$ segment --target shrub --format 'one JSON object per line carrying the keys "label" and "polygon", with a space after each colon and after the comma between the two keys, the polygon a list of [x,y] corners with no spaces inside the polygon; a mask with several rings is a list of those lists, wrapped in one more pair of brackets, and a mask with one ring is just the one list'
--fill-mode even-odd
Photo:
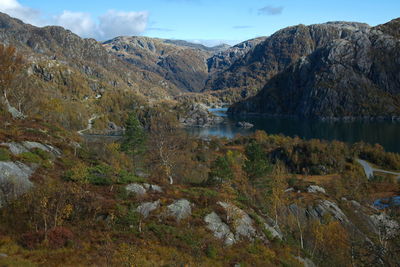
{"label": "shrub", "polygon": [[0,147],[0,161],[9,161],[11,158],[10,151],[9,153],[8,149]]}
{"label": "shrub", "polygon": [[207,257],[208,257],[212,259],[216,259],[218,254],[218,249],[217,251],[216,247],[211,244],[209,245],[208,245],[206,249],[206,253]]}
{"label": "shrub", "polygon": [[43,242],[44,238],[44,231],[36,231],[32,232],[28,232],[22,235],[20,241],[21,245],[29,249],[33,249]]}
{"label": "shrub", "polygon": [[118,178],[117,183],[120,184],[137,183],[142,183],[146,181],[146,180],[140,177],[139,177],[132,173],[125,170],[121,170],[118,176]]}
{"label": "shrub", "polygon": [[137,115],[133,112],[131,112],[126,123],[126,131],[125,131],[121,147],[122,151],[126,152],[128,154],[133,156],[138,155],[144,152],[145,148],[146,135],[143,127],[138,119]]}
{"label": "shrub", "polygon": [[20,160],[27,163],[33,163],[40,164],[42,161],[41,157],[34,153],[30,152],[24,152],[19,155]]}
{"label": "shrub", "polygon": [[209,173],[209,177],[207,181],[207,184],[213,185],[222,183],[224,181],[232,179],[234,175],[229,162],[228,158],[225,156],[219,156],[211,165],[211,172]]}
{"label": "shrub", "polygon": [[96,166],[89,169],[88,181],[92,184],[97,185],[111,185],[113,182],[112,178],[113,172],[113,171],[112,167],[106,164],[100,164]]}
{"label": "shrub", "polygon": [[[47,239],[49,247],[55,249],[65,247],[68,243],[72,241],[73,237],[73,233],[69,229],[65,227],[57,227],[47,232]],[[23,246],[29,249],[33,249],[37,247],[45,241],[45,231],[41,230],[42,231],[38,231],[30,232],[23,234],[20,241]]]}
{"label": "shrub", "polygon": [[65,172],[64,179],[68,181],[82,182],[86,182],[88,179],[89,173],[89,169],[84,163],[80,162],[78,162],[69,170]]}
{"label": "shrub", "polygon": [[31,151],[31,152],[39,156],[41,159],[46,160],[50,160],[51,158],[51,154],[48,152],[41,149],[36,148]]}
{"label": "shrub", "polygon": [[64,227],[57,227],[53,229],[48,233],[48,238],[49,246],[54,249],[61,248],[67,246],[72,240],[74,235],[73,234],[68,228]]}
{"label": "shrub", "polygon": [[117,214],[116,225],[120,227],[122,231],[133,231],[134,233],[138,233],[138,227],[140,219],[140,216],[135,207],[132,205],[129,207],[118,205],[117,208]]}
{"label": "shrub", "polygon": [[266,154],[260,144],[259,144],[255,142],[251,142],[246,148],[246,153],[247,161],[246,159],[244,168],[251,178],[256,179],[254,178],[259,178],[263,176],[268,173],[270,173],[272,169],[267,158]]}

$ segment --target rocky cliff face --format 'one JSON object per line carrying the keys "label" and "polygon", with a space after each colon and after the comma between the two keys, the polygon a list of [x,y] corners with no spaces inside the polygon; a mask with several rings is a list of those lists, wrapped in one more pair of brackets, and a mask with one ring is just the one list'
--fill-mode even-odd
{"label": "rocky cliff face", "polygon": [[225,70],[219,73],[208,82],[207,88],[214,90],[220,90],[229,88],[248,91],[246,95],[253,94],[261,89],[268,80],[288,67],[302,57],[310,54],[317,49],[326,45],[333,40],[345,37],[356,31],[368,29],[369,26],[365,24],[342,22],[331,22],[331,23],[312,25],[308,26],[300,25],[286,28],[279,31],[267,38],[248,53],[241,58],[237,60],[229,67]]}
{"label": "rocky cliff face", "polygon": [[159,75],[173,84],[182,91],[199,91],[203,89],[205,81],[208,75],[206,60],[210,56],[210,52],[205,50],[194,47],[190,47],[187,42],[183,44],[161,39],[144,37],[118,37],[108,41],[103,44],[110,54],[118,57],[131,64],[140,68]]}
{"label": "rocky cliff face", "polygon": [[[362,24],[332,23],[307,27],[298,26],[304,31],[301,35],[301,42],[290,52],[297,51],[294,55],[286,57],[280,52],[274,53],[273,56],[279,55],[273,66],[267,83],[258,95],[233,106],[229,111],[235,113],[263,113],[277,115],[295,115],[303,117],[321,118],[376,117],[384,116],[390,118],[400,115],[400,107],[399,103],[400,95],[400,63],[399,59],[400,41],[397,37],[396,32],[391,30],[398,21],[372,28]],[[298,42],[297,31],[291,34],[294,38],[292,43]],[[303,38],[308,32],[313,33],[308,36],[314,38]]]}
{"label": "rocky cliff face", "polygon": [[[258,37],[260,38],[251,39],[238,44],[223,51],[217,53],[207,60],[208,69],[210,73],[220,72],[230,67],[235,61],[240,59],[243,57],[258,44],[264,41],[267,37]],[[208,84],[212,84],[212,82],[208,80]]]}

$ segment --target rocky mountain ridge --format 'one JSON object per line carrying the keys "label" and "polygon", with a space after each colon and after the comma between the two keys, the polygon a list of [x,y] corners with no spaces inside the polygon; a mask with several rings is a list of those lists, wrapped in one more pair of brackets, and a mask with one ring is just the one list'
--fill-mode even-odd
{"label": "rocky mountain ridge", "polygon": [[257,92],[270,79],[277,74],[285,69],[300,58],[310,54],[318,48],[323,46],[336,39],[342,38],[357,30],[366,30],[370,27],[367,24],[343,22],[330,22],[330,23],[310,25],[311,26],[300,25],[289,27],[281,30],[275,33],[260,43],[251,51],[236,61],[228,68],[215,76],[212,80],[208,81],[207,88],[213,90],[220,90],[230,88],[235,88]]}
{"label": "rocky mountain ridge", "polygon": [[314,33],[322,30],[329,29],[329,34],[310,35],[311,39],[305,38],[303,33],[300,38],[300,45],[289,51],[301,51],[288,61],[274,66],[278,71],[275,75],[271,75],[261,92],[256,96],[233,106],[229,111],[235,113],[264,113],[274,115],[288,115],[315,118],[387,117],[400,116],[399,95],[400,84],[399,77],[400,64],[399,60],[400,40],[396,35],[385,34],[381,29],[396,28],[397,20],[383,26],[369,27],[363,24],[333,23],[311,26],[307,29],[300,26],[296,30],[305,30]]}
{"label": "rocky mountain ridge", "polygon": [[126,37],[118,37],[103,43],[103,46],[112,54],[137,67],[156,73],[172,83],[183,92],[200,92],[204,90],[206,82],[212,78],[216,72],[223,71],[248,52],[258,43],[265,39],[262,37],[246,41],[229,48],[227,45],[223,45],[209,48],[202,45],[189,43],[185,41],[173,40],[136,36]]}
{"label": "rocky mountain ridge", "polygon": [[125,61],[132,65],[159,75],[164,79],[171,82],[182,91],[199,91],[203,89],[204,85],[204,81],[208,75],[207,71],[206,60],[209,55],[208,51],[196,48],[174,44],[161,39],[145,37],[117,37],[117,38],[104,42],[103,45],[111,55],[115,55]]}

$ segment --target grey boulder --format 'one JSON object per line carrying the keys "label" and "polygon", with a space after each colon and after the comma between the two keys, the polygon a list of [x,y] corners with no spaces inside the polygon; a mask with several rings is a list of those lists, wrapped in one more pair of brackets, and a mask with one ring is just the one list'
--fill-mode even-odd
{"label": "grey boulder", "polygon": [[207,224],[207,228],[212,231],[214,236],[219,239],[224,241],[224,244],[228,246],[233,245],[236,241],[234,235],[231,231],[228,225],[223,222],[222,221],[220,217],[214,212],[212,212],[205,217],[204,220]]}
{"label": "grey boulder", "polygon": [[218,202],[218,204],[224,208],[227,215],[228,222],[231,222],[234,227],[235,237],[235,239],[239,240],[243,237],[253,240],[254,238],[258,237],[257,234],[253,221],[246,212],[245,212],[236,206],[232,204],[224,202]]}
{"label": "grey boulder", "polygon": [[146,194],[146,190],[142,185],[135,183],[134,183],[126,186],[126,190],[131,193],[133,193],[137,196],[144,196]]}
{"label": "grey boulder", "polygon": [[137,207],[137,212],[138,212],[145,218],[147,218],[152,211],[157,210],[160,206],[160,200],[158,200],[154,202],[147,202],[143,203]]}
{"label": "grey boulder", "polygon": [[0,162],[0,207],[4,200],[13,199],[26,192],[33,187],[33,183],[29,180],[35,169],[24,164],[20,162]]}
{"label": "grey boulder", "polygon": [[185,219],[190,216],[192,211],[191,209],[192,205],[189,201],[185,199],[181,199],[176,201],[167,207],[168,209],[168,214],[173,217],[178,221]]}
{"label": "grey boulder", "polygon": [[310,193],[321,193],[326,194],[326,190],[323,188],[319,186],[315,185],[311,185],[307,188],[307,192]]}

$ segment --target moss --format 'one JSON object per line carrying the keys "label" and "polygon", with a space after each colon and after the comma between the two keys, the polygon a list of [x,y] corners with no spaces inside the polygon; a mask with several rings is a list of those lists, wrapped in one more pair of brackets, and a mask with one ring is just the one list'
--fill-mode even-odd
{"label": "moss", "polygon": [[31,163],[40,164],[42,161],[41,157],[36,154],[32,152],[25,152],[23,153],[22,153],[18,156],[19,158],[22,162]]}
{"label": "moss", "polygon": [[117,183],[120,184],[137,183],[141,183],[146,182],[146,179],[139,177],[132,173],[125,170],[123,170],[119,172]]}
{"label": "moss", "polygon": [[212,259],[216,259],[218,255],[218,251],[216,247],[215,246],[211,244],[212,245],[207,246],[206,251],[207,258],[208,257]]}
{"label": "moss", "polygon": [[0,161],[9,161],[11,159],[11,155],[8,149],[0,147]]}
{"label": "moss", "polygon": [[31,152],[39,156],[41,159],[46,160],[50,160],[52,157],[50,153],[41,149],[36,148],[31,151]]}

